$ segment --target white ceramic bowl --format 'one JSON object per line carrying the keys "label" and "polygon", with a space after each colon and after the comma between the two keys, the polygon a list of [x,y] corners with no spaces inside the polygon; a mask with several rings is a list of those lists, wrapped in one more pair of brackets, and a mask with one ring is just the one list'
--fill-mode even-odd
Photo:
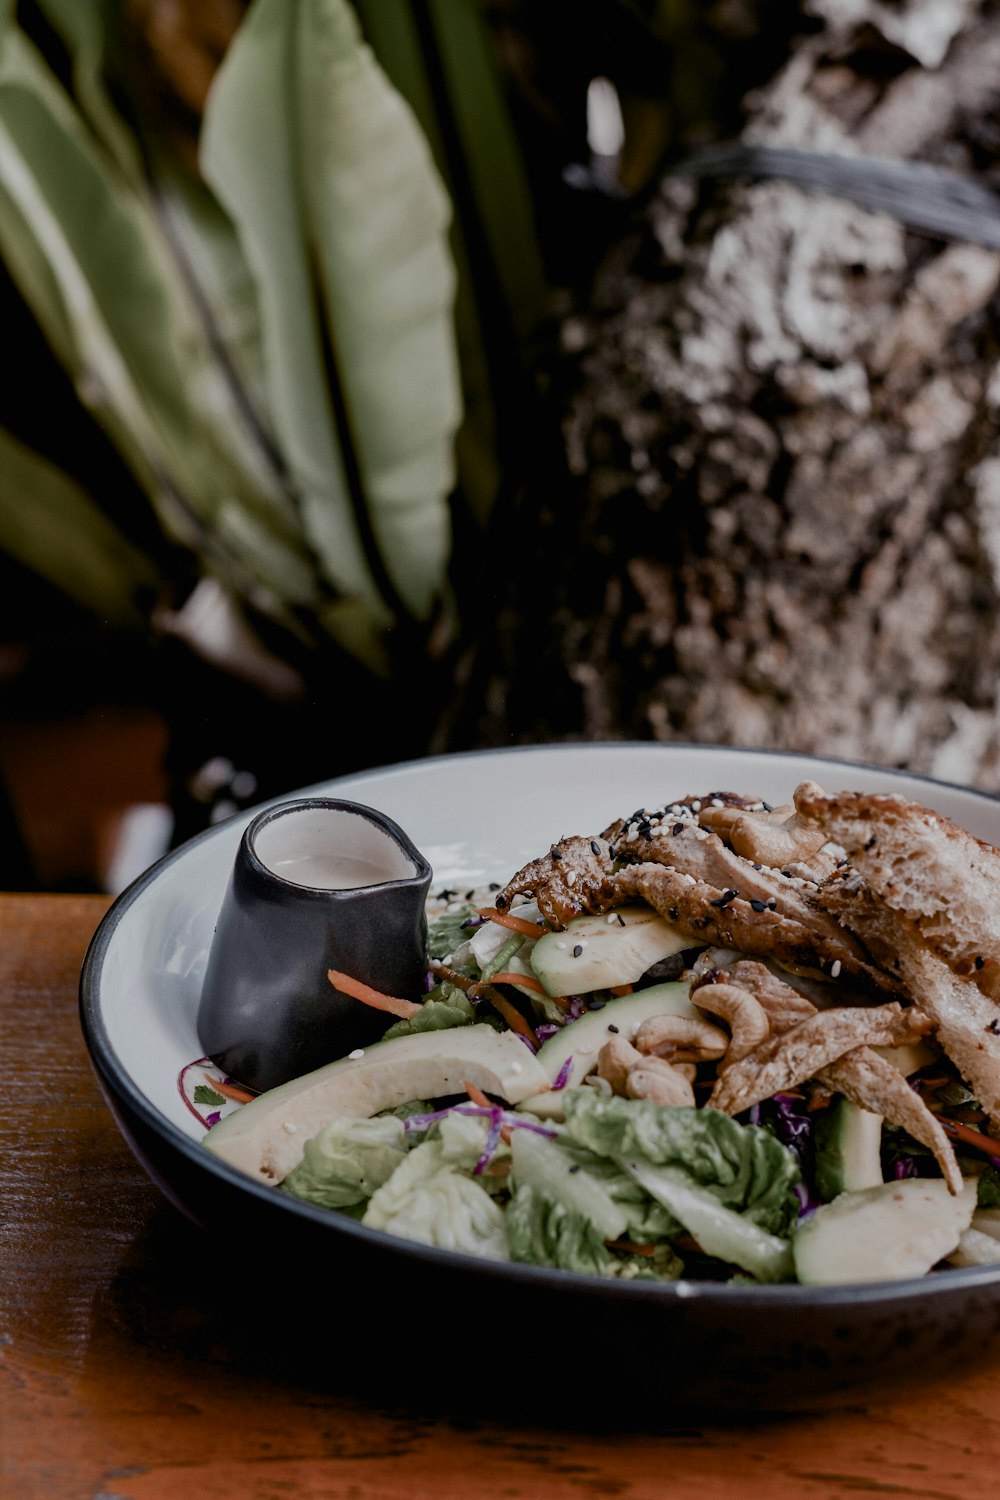
{"label": "white ceramic bowl", "polygon": [[[519,1265],[499,1266],[398,1240],[260,1185],[222,1163],[200,1145],[204,1130],[178,1091],[178,1075],[200,1052],[195,1019],[212,931],[249,811],[203,834],[154,865],[115,902],[93,940],[81,978],[81,1021],[95,1067],[122,1131],[151,1175],[178,1207],[208,1229],[265,1237],[276,1258],[293,1260],[304,1285],[334,1265],[361,1286],[366,1278],[419,1277],[440,1331],[450,1321],[504,1308],[511,1317],[539,1316],[586,1328],[588,1359],[599,1360],[631,1345],[635,1361],[650,1343],[681,1338],[692,1348],[682,1375],[688,1396],[740,1407],[795,1401],[969,1358],[986,1358],[998,1341],[1000,1269],[957,1270],[914,1281],[856,1288],[620,1283]],[[729,789],[778,803],[788,801],[797,782],[812,778],[826,789],[895,792],[934,808],[979,836],[1000,846],[1000,801],[986,794],[885,769],[787,754],[688,745],[588,744],[486,751],[396,765],[341,778],[295,793],[353,799],[381,810],[401,826],[434,867],[433,890],[502,881],[561,836],[597,831],[641,805],[654,806],[687,795]],[[660,1390],[678,1382],[677,1368],[660,1358],[649,1374]]]}

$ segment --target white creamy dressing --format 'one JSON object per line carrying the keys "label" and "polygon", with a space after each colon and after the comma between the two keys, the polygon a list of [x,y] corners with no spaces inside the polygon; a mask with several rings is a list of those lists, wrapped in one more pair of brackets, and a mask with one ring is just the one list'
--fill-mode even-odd
{"label": "white creamy dressing", "polygon": [[275,874],[294,884],[306,887],[335,890],[351,889],[381,884],[398,877],[397,872],[388,870],[384,864],[368,858],[337,852],[320,852],[300,855],[272,862],[270,867]]}

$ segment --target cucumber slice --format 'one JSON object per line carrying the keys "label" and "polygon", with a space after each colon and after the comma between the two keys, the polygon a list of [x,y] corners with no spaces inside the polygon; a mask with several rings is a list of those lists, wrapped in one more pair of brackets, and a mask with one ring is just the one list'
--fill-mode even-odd
{"label": "cucumber slice", "polygon": [[[652,986],[631,995],[610,1000],[601,1008],[587,1012],[561,1029],[540,1047],[535,1060],[543,1069],[551,1082],[555,1082],[569,1061],[570,1067],[564,1082],[565,1090],[577,1086],[596,1069],[600,1047],[616,1032],[627,1040],[632,1040],[642,1022],[651,1017],[668,1014],[697,1019],[699,1014],[690,1002],[687,984],[669,982]],[[523,1109],[546,1118],[562,1119],[562,1089],[535,1095],[522,1101]]]}
{"label": "cucumber slice", "polygon": [[656,962],[695,945],[648,906],[627,906],[602,915],[574,918],[564,930],[547,933],[536,941],[531,952],[531,963],[536,976],[550,995],[557,996],[589,993],[595,990],[635,982]]}
{"label": "cucumber slice", "polygon": [[549,1077],[514,1032],[498,1032],[484,1023],[441,1031],[417,1033],[378,1042],[358,1056],[341,1059],[270,1090],[220,1120],[204,1137],[205,1146],[226,1162],[269,1184],[282,1180],[302,1159],[304,1143],[335,1116],[367,1117],[415,1099],[431,1099],[464,1091],[466,1081],[513,1104],[545,1087]]}
{"label": "cucumber slice", "polygon": [[882,1116],[859,1107],[843,1096],[838,1096],[827,1110],[816,1116],[816,1184],[819,1195],[824,1202],[829,1202],[844,1192],[857,1191],[880,1185],[883,1181],[881,1157]]}
{"label": "cucumber slice", "polygon": [[800,1223],[792,1240],[797,1277],[803,1283],[822,1285],[897,1280],[926,1274],[936,1263],[954,1251],[963,1232],[969,1228],[976,1205],[976,1181],[969,1179],[958,1196],[951,1195],[943,1179],[909,1178],[854,1192],[845,1193]]}
{"label": "cucumber slice", "polygon": [[892,1064],[899,1072],[908,1077],[932,1063],[939,1057],[938,1053],[925,1042],[919,1041],[911,1043],[905,1043],[894,1046],[877,1046],[873,1050]]}
{"label": "cucumber slice", "polygon": [[1000,1262],[1000,1242],[994,1237],[977,1229],[974,1222],[973,1226],[962,1233],[957,1248],[948,1255],[949,1264],[958,1267],[993,1265]]}

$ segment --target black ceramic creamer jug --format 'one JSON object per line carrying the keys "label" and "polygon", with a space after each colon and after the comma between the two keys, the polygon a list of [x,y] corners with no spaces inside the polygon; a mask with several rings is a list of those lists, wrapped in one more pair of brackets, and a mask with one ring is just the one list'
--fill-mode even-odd
{"label": "black ceramic creamer jug", "polygon": [[337,969],[385,994],[417,1001],[422,994],[426,963],[426,901],[432,873],[429,864],[393,820],[371,808],[350,801],[316,797],[289,801],[261,811],[243,832],[211,945],[198,1012],[199,1039],[206,1055],[237,1082],[261,1092],[378,1040],[395,1018],[333,988],[327,970]]}

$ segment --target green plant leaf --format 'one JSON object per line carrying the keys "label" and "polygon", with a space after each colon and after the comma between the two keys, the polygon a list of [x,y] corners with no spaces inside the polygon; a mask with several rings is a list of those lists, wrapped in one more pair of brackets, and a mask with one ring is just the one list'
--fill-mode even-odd
{"label": "green plant leaf", "polygon": [[232,588],[281,619],[296,605],[317,607],[324,599],[293,499],[264,471],[233,402],[233,395],[148,201],[130,186],[94,142],[71,102],[28,39],[14,28],[4,33],[0,50],[0,177],[5,213],[0,220],[0,250],[55,351],[72,376],[82,400],[102,424],[152,500],[168,535],[186,544]]}
{"label": "green plant leaf", "polygon": [[158,572],[148,558],[124,538],[93,499],[70,476],[20,442],[6,430],[0,428],[0,548],[97,615],[125,628],[141,628],[148,619],[149,606],[159,586]]}
{"label": "green plant leaf", "polygon": [[40,10],[61,38],[71,57],[73,90],[77,104],[97,138],[123,173],[135,183],[140,183],[144,175],[141,154],[135,137],[114,105],[108,90],[105,72],[112,15],[109,0],[34,0]]}
{"label": "green plant leaf", "polygon": [[375,62],[346,0],[255,0],[221,66],[208,100],[201,144],[202,172],[235,223],[257,282],[271,416],[301,496],[308,534],[336,588],[361,599],[385,625],[398,610],[426,619],[444,586],[450,545],[447,499],[453,482],[453,442],[461,410],[451,312],[454,275],[447,244],[449,206],[426,143],[408,107]]}

